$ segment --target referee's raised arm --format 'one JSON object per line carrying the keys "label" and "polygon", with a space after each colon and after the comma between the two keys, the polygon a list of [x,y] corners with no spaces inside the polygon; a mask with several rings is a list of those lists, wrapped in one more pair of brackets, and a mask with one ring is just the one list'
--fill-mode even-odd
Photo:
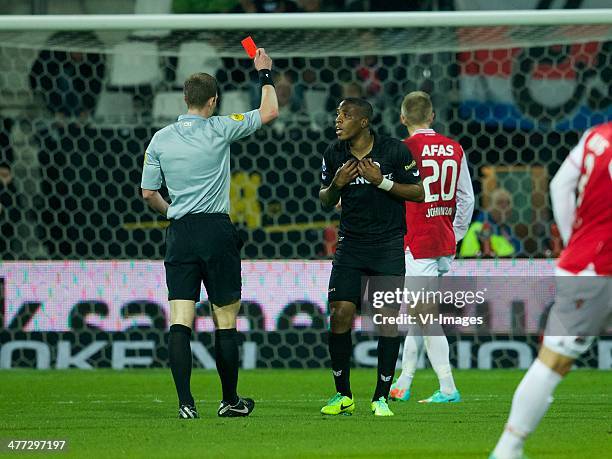
{"label": "referee's raised arm", "polygon": [[266,124],[277,118],[279,113],[278,108],[278,101],[273,81],[271,75],[272,60],[266,53],[264,48],[258,48],[253,62],[257,71],[258,70],[262,93],[260,106],[259,108],[262,124]]}

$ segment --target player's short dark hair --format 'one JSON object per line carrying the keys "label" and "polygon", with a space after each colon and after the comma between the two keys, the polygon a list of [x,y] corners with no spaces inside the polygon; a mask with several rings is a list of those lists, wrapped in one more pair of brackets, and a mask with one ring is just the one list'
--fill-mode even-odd
{"label": "player's short dark hair", "polygon": [[0,161],[0,168],[4,168],[9,170],[10,171],[11,171],[11,167],[9,163],[8,162]]}
{"label": "player's short dark hair", "polygon": [[347,98],[343,100],[344,104],[348,104],[353,106],[357,108],[361,117],[369,120],[370,122],[373,117],[373,107],[369,102],[364,99],[360,98]]}
{"label": "player's short dark hair", "polygon": [[212,76],[206,73],[195,73],[188,77],[184,84],[184,96],[188,107],[200,108],[204,107],[209,99],[215,97],[218,91],[218,87],[216,79]]}

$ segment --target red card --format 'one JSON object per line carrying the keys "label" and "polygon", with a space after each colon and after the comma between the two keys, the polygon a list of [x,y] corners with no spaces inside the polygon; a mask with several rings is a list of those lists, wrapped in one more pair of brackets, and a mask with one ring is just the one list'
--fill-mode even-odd
{"label": "red card", "polygon": [[252,59],[255,57],[257,48],[251,36],[247,37],[241,41],[243,47],[250,58]]}

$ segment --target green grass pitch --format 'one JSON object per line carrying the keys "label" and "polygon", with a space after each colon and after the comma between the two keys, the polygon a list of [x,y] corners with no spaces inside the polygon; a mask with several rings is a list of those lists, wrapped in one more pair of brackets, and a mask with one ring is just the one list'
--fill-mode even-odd
{"label": "green grass pitch", "polygon": [[[498,438],[507,416],[513,392],[523,373],[515,370],[457,371],[454,376],[465,400],[459,404],[436,406],[394,402],[391,406],[396,415],[391,418],[374,418],[369,412],[369,402],[375,379],[375,369],[352,370],[352,383],[357,409],[353,416],[322,417],[318,410],[332,393],[332,377],[328,370],[256,370],[241,372],[240,393],[256,399],[256,409],[250,418],[218,419],[216,413],[220,390],[217,375],[211,371],[194,371],[192,385],[202,419],[183,422],[175,418],[177,409],[174,390],[169,370],[91,371],[51,371],[13,370],[0,372],[0,439],[68,439],[69,450],[52,457],[144,457],[148,458],[193,457],[297,457],[332,456],[341,457],[486,458]],[[532,458],[609,458],[612,435],[612,372],[580,370],[569,375],[558,388],[555,401],[539,428],[527,444],[526,453]],[[437,387],[433,371],[417,371],[413,389],[416,398],[425,398]],[[4,453],[16,457],[22,453]],[[27,454],[42,457],[43,453]]]}

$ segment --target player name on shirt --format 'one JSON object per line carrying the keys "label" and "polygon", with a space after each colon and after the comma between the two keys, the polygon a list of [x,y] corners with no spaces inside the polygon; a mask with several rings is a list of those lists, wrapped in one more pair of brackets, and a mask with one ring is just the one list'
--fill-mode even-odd
{"label": "player name on shirt", "polygon": [[454,208],[452,207],[434,207],[432,208],[428,208],[426,213],[424,217],[429,218],[440,216],[452,216],[454,212]]}
{"label": "player name on shirt", "polygon": [[450,144],[435,144],[431,145],[424,145],[422,152],[422,156],[453,156],[455,153],[454,146]]}

